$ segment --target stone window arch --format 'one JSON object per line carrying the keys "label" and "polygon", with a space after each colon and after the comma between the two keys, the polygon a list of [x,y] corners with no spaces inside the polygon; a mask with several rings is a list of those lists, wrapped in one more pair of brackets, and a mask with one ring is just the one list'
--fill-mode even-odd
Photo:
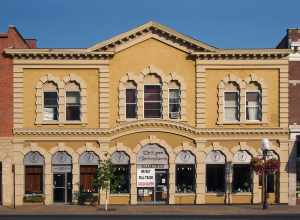
{"label": "stone window arch", "polygon": [[[70,74],[64,78],[65,94],[66,99],[65,100],[64,106],[63,106],[65,111],[64,113],[64,117],[65,123],[72,123],[72,121],[79,121],[84,124],[88,123],[87,122],[87,87],[84,81],[79,77],[73,74]],[[79,115],[74,118],[69,118],[68,115],[68,105],[72,107],[70,108],[76,109],[74,108],[79,108],[79,109],[75,111],[79,111]],[[73,119],[75,120],[70,120]]]}
{"label": "stone window arch", "polygon": [[235,123],[240,121],[240,115],[244,112],[244,108],[242,107],[244,102],[243,98],[244,96],[244,85],[241,80],[237,77],[231,74],[229,74],[219,83],[218,88],[218,124],[231,123]]}
{"label": "stone window arch", "polygon": [[[245,99],[247,99],[247,93],[250,92],[257,92],[259,96],[258,97],[259,101],[258,103],[260,110],[260,114],[258,120],[264,123],[268,122],[267,121],[267,117],[268,99],[268,89],[265,83],[262,79],[257,78],[254,74],[250,74],[244,81],[245,87]],[[247,121],[247,103],[245,103],[245,114],[243,118],[243,120]],[[247,102],[247,100],[244,101]]]}
{"label": "stone window arch", "polygon": [[[63,111],[62,106],[64,95],[64,87],[63,83],[59,80],[59,78],[54,76],[50,74],[41,77],[36,86],[36,118],[35,123],[37,124],[50,123],[61,123],[63,119],[61,116],[63,115]],[[47,98],[53,99],[57,96],[57,104],[49,102],[45,100],[45,96]]]}

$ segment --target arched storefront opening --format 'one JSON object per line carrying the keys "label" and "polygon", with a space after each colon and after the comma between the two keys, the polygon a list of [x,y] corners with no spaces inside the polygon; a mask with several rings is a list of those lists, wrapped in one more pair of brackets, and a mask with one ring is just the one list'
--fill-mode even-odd
{"label": "arched storefront opening", "polygon": [[53,201],[56,203],[71,203],[72,201],[72,159],[70,155],[67,152],[63,151],[58,151],[53,155],[52,160],[53,182]]}
{"label": "arched storefront opening", "polygon": [[44,158],[40,153],[35,151],[31,151],[26,154],[24,158],[25,179],[25,195],[31,195],[35,194],[36,195],[43,194],[44,192]]}
{"label": "arched storefront opening", "polygon": [[168,167],[169,169],[168,162],[169,157],[164,148],[156,144],[147,144],[141,148],[137,155],[137,195],[138,203],[143,203],[166,204],[168,201]]}
{"label": "arched storefront opening", "polygon": [[112,194],[125,194],[129,193],[130,189],[130,159],[128,155],[123,151],[115,151],[111,156],[111,163],[112,161],[115,177],[116,175],[119,180],[118,185],[112,184],[116,187],[110,189]]}
{"label": "arched storefront opening", "polygon": [[97,191],[93,185],[93,182],[96,176],[98,166],[100,161],[98,155],[91,151],[87,151],[83,153],[82,153],[79,158],[80,172],[80,192],[83,193],[89,194],[96,193]]}

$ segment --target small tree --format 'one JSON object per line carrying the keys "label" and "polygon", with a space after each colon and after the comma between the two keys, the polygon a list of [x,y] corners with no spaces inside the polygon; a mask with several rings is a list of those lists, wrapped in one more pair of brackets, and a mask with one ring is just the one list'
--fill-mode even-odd
{"label": "small tree", "polygon": [[100,193],[101,189],[105,190],[105,209],[107,212],[108,208],[108,199],[110,189],[112,189],[116,188],[119,184],[119,177],[115,175],[115,170],[111,161],[109,160],[111,159],[106,159],[108,160],[101,161],[96,173],[96,176],[93,182],[93,186],[98,190],[98,203],[100,206]]}

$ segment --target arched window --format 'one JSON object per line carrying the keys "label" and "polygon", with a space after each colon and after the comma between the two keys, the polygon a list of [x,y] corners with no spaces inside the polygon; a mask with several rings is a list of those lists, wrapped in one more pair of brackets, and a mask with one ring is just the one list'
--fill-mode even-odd
{"label": "arched window", "polygon": [[256,82],[251,81],[250,84],[247,85],[246,98],[246,120],[253,121],[261,121],[262,119],[262,93],[261,86]]}
{"label": "arched window", "polygon": [[125,84],[126,90],[126,118],[136,118],[137,116],[137,86],[134,81],[127,81],[126,86]]}
{"label": "arched window", "polygon": [[44,180],[43,176],[44,170],[44,158],[40,153],[35,151],[30,151],[32,152],[27,153],[24,158],[25,174],[25,194],[42,194],[44,190]]}
{"label": "arched window", "polygon": [[172,80],[169,84],[169,117],[172,119],[180,119],[181,115],[181,100],[180,83],[179,85],[178,81]]}
{"label": "arched window", "polygon": [[240,115],[239,111],[240,103],[240,90],[238,85],[234,82],[229,81],[228,84],[225,85],[224,94],[224,121],[232,122],[241,120],[240,119]]}
{"label": "arched window", "polygon": [[111,193],[129,193],[130,189],[130,159],[128,155],[123,151],[115,151],[111,156],[111,161],[113,165],[114,173],[118,180],[118,184],[114,184],[114,180],[112,183],[112,186],[115,186],[111,188]]}
{"label": "arched window", "polygon": [[195,163],[196,162],[195,157],[190,151],[180,151],[176,158],[175,162],[176,164],[176,193],[194,193],[195,191]]}
{"label": "arched window", "polygon": [[58,89],[57,85],[53,82],[47,82],[43,84],[43,121],[58,121],[59,115],[59,102]]}
{"label": "arched window", "polygon": [[66,121],[80,121],[81,119],[81,103],[80,88],[79,84],[74,81],[71,81],[67,83],[65,88],[66,92]]}
{"label": "arched window", "polygon": [[207,155],[205,160],[206,166],[206,192],[225,192],[225,164],[226,160],[224,155],[219,151],[215,150],[211,150]]}
{"label": "arched window", "polygon": [[85,151],[87,152],[82,153],[79,158],[80,172],[80,191],[84,193],[90,193],[97,192],[97,190],[93,186],[93,182],[96,175],[97,170],[99,163],[99,158],[94,152],[90,151]]}
{"label": "arched window", "polygon": [[232,191],[235,192],[250,192],[251,190],[252,181],[251,176],[251,169],[250,164],[252,156],[246,151],[245,150],[241,150],[236,152],[233,158],[233,170]]}
{"label": "arched window", "polygon": [[154,74],[147,74],[149,75],[145,76],[144,83],[144,118],[162,118],[162,84],[161,79],[158,75]]}

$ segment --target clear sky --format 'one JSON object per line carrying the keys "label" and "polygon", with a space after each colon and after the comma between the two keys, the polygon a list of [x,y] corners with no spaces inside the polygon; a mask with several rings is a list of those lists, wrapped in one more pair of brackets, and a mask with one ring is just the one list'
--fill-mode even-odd
{"label": "clear sky", "polygon": [[300,0],[2,0],[0,4],[0,32],[6,32],[9,24],[15,25],[26,38],[38,38],[38,47],[54,47],[75,48],[88,47],[96,43],[152,20],[172,28],[180,32],[220,48],[246,48],[275,47],[286,32],[286,28],[295,28],[300,26]]}

